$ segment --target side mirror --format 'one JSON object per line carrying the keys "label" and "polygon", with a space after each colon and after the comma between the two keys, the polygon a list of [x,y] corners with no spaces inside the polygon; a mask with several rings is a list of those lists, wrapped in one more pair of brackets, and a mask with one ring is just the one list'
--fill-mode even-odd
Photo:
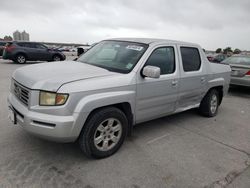
{"label": "side mirror", "polygon": [[153,66],[145,66],[143,69],[142,74],[143,76],[151,78],[158,78],[160,77],[160,73],[161,71],[159,67]]}

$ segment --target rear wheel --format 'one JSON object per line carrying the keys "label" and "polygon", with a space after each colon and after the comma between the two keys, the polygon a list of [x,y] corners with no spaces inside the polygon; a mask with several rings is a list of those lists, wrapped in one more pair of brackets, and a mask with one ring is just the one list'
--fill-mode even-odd
{"label": "rear wheel", "polygon": [[21,54],[17,54],[19,55],[16,55],[15,60],[16,63],[22,64],[26,63],[26,59],[25,55]]}
{"label": "rear wheel", "polygon": [[215,89],[213,89],[209,91],[205,96],[202,101],[200,105],[199,110],[201,114],[207,117],[212,117],[216,116],[217,112],[218,112],[219,102],[219,94],[217,90]]}
{"label": "rear wheel", "polygon": [[104,158],[109,156],[115,153],[121,146],[124,141],[127,134],[128,122],[126,117],[124,113],[120,110],[116,108],[112,107],[108,107],[99,110],[95,112],[90,117],[84,126],[79,139],[79,144],[81,149],[86,156],[96,158]]}

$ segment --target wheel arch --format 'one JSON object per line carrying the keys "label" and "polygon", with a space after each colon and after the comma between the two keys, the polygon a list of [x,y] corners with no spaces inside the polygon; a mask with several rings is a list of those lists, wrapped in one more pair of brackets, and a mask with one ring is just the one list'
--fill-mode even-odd
{"label": "wheel arch", "polygon": [[223,90],[223,86],[221,85],[217,85],[219,86],[214,86],[210,88],[207,92],[207,93],[214,89],[215,91],[216,89],[219,95],[219,106],[221,103],[224,95]]}
{"label": "wheel arch", "polygon": [[57,56],[60,57],[61,61],[63,58],[63,56],[59,53],[54,53],[52,56],[52,61],[56,55]]}
{"label": "wheel arch", "polygon": [[134,117],[131,105],[129,102],[122,102],[120,103],[116,103],[102,106],[98,107],[95,108],[90,111],[87,116],[86,119],[82,125],[81,130],[80,128],[79,136],[80,134],[80,133],[84,128],[85,125],[94,113],[102,109],[110,107],[114,107],[120,110],[124,113],[127,118],[128,122],[128,135],[129,137],[132,133],[134,121]]}
{"label": "wheel arch", "polygon": [[27,61],[28,57],[29,58],[27,54],[24,52],[17,52],[14,56],[16,59],[18,55],[24,55]]}

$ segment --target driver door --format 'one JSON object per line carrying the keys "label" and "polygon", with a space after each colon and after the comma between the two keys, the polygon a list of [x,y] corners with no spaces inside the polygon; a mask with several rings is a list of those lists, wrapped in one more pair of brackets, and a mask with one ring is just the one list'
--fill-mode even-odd
{"label": "driver door", "polygon": [[48,48],[45,46],[41,44],[35,44],[36,50],[36,56],[38,60],[42,60],[47,61],[52,59],[51,54],[49,52]]}
{"label": "driver door", "polygon": [[136,111],[136,123],[138,123],[153,119],[164,116],[168,114],[173,113],[176,109],[176,104],[178,96],[177,94],[179,86],[178,82],[179,78],[179,69],[178,64],[177,51],[176,46],[160,46],[152,50],[151,54],[147,60],[143,67],[147,66],[147,65],[159,67],[161,69],[161,73],[160,78],[149,78],[139,75],[137,81]]}

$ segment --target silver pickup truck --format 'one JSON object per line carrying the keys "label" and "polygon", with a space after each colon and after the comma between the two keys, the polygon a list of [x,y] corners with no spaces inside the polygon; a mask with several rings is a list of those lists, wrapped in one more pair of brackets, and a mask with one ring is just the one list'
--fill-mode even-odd
{"label": "silver pickup truck", "polygon": [[87,157],[102,158],[112,155],[120,148],[127,134],[131,133],[133,125],[150,120],[193,108],[198,108],[201,114],[208,117],[212,117],[216,115],[223,97],[228,91],[230,79],[230,66],[225,64],[209,63],[200,45],[176,41],[157,39],[122,38],[101,41],[75,61],[69,61],[31,65],[20,68],[13,73],[8,101],[9,107],[9,116],[13,123],[21,126],[27,131],[41,137],[60,142],[71,142],[78,141],[81,149]]}

